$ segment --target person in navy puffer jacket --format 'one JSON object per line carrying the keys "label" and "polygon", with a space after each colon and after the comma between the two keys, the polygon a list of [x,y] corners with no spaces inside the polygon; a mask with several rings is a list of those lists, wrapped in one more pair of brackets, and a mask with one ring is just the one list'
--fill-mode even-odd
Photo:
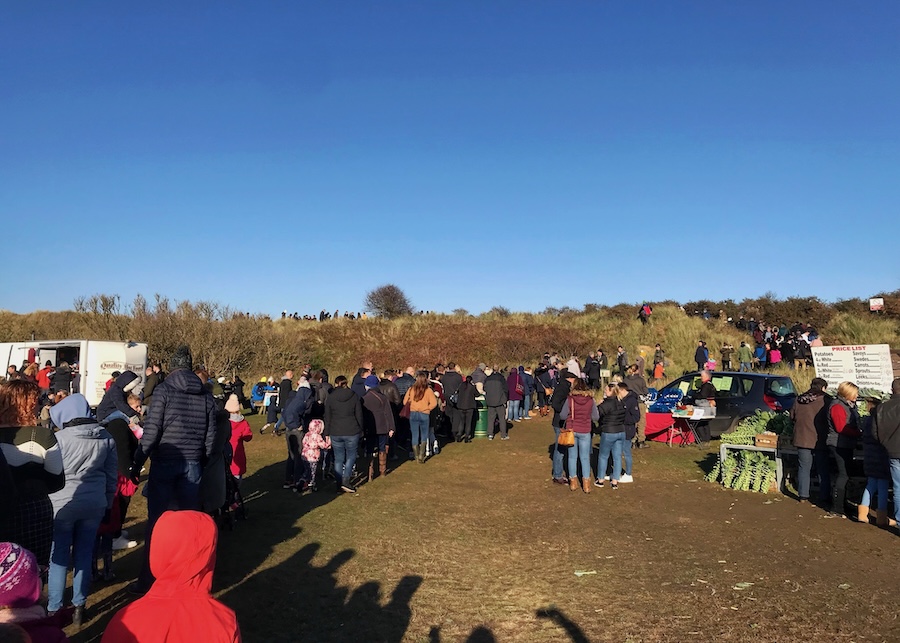
{"label": "person in navy puffer jacket", "polygon": [[115,416],[128,421],[137,414],[128,403],[128,394],[134,390],[141,380],[139,376],[131,371],[126,371],[118,376],[106,392],[97,408],[97,420],[105,426],[109,420],[114,419],[113,415],[117,410],[119,414]]}
{"label": "person in navy puffer jacket", "polygon": [[[141,469],[147,459],[153,459],[146,490],[148,517],[145,552],[149,552],[153,526],[167,509],[188,510],[201,510],[200,491],[201,474],[207,462],[214,456],[217,443],[216,404],[212,395],[193,371],[192,355],[188,346],[180,346],[170,358],[170,374],[155,390],[145,423],[144,430],[130,470],[132,481],[138,483]],[[138,582],[130,588],[133,593],[145,593],[153,583],[147,556]]]}

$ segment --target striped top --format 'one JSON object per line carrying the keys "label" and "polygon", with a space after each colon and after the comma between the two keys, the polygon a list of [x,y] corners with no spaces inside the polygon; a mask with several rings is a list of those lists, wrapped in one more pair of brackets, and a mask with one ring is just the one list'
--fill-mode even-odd
{"label": "striped top", "polygon": [[0,448],[7,463],[18,493],[27,498],[47,495],[63,488],[65,481],[62,456],[53,430],[42,427],[2,427],[0,431]]}

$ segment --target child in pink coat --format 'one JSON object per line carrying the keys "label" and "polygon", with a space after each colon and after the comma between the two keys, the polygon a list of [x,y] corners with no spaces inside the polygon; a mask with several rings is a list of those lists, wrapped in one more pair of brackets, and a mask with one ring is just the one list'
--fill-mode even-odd
{"label": "child in pink coat", "polygon": [[303,439],[301,455],[304,465],[304,471],[301,479],[301,483],[304,489],[308,487],[314,491],[316,487],[315,483],[316,479],[316,470],[321,457],[322,450],[331,448],[330,437],[323,437],[324,423],[321,419],[315,419],[310,421],[307,432]]}

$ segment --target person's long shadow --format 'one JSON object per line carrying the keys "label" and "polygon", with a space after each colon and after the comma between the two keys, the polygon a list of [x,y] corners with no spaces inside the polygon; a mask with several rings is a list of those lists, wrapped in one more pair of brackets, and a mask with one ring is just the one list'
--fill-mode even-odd
{"label": "person's long shadow", "polygon": [[340,585],[336,576],[338,571],[354,554],[354,550],[343,550],[322,566],[316,566],[312,561],[319,548],[319,544],[309,544],[286,560],[239,583],[219,597],[222,602],[236,609],[244,640],[276,642],[289,642],[305,640],[398,642],[403,639],[411,618],[410,601],[422,582],[420,576],[406,576],[399,581],[386,604],[382,604],[382,590],[379,582],[369,581],[352,590]]}
{"label": "person's long shadow", "polygon": [[591,643],[581,628],[558,609],[552,607],[550,608],[540,609],[535,612],[537,617],[551,620],[565,631],[569,638],[574,643]]}
{"label": "person's long shadow", "polygon": [[[300,529],[294,525],[302,515],[333,500],[338,497],[334,485],[327,481],[321,483],[319,491],[302,496],[283,488],[284,462],[276,462],[261,469],[241,481],[241,492],[245,499],[248,517],[246,521],[237,521],[233,531],[220,528],[213,591],[217,593],[245,580],[273,554],[277,546],[299,535]],[[97,640],[116,611],[137,598],[122,588],[95,604],[89,601],[89,613],[103,615],[86,625],[72,640],[85,642]],[[120,579],[134,578],[145,554],[143,547],[137,547],[115,560],[115,572]],[[262,619],[261,615],[272,609],[273,602],[260,612],[246,612],[240,604],[228,604],[247,620],[252,616]],[[143,540],[144,521],[129,524],[130,537]],[[268,594],[271,600],[277,599],[279,589]],[[276,582],[271,586],[278,589],[283,584]]]}

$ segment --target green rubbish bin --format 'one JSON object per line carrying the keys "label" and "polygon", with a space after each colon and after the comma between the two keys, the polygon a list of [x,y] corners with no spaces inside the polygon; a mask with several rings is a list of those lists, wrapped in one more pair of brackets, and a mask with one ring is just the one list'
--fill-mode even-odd
{"label": "green rubbish bin", "polygon": [[484,396],[478,396],[476,399],[476,405],[477,419],[474,433],[474,437],[479,438],[486,438],[488,434],[487,428],[488,430],[487,422],[488,412]]}

